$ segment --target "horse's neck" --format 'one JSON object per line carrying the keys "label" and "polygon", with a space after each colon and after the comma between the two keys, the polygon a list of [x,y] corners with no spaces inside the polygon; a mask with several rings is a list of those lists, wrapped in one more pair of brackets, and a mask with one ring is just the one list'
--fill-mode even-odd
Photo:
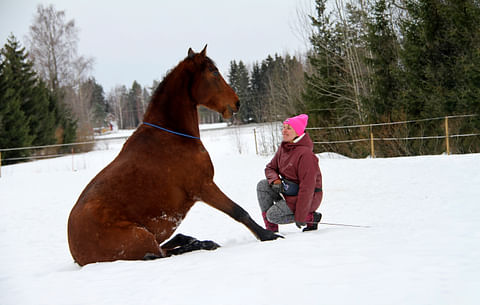
{"label": "horse's neck", "polygon": [[155,94],[152,99],[143,120],[149,123],[156,124],[164,128],[194,136],[199,137],[198,117],[197,108],[188,93],[188,88],[172,88],[165,86],[164,90]]}

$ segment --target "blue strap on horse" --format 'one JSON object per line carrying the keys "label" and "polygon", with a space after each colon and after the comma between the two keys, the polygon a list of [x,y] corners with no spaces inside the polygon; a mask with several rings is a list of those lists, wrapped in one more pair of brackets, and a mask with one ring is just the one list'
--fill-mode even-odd
{"label": "blue strap on horse", "polygon": [[190,135],[178,132],[173,131],[162,127],[157,125],[146,122],[143,122],[143,124],[159,129],[173,134],[189,138],[197,139],[201,140],[199,139],[201,138]]}

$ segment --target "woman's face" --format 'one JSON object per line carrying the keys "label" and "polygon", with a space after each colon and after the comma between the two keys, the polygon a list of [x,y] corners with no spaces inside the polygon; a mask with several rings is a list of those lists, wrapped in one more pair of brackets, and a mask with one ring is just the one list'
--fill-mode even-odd
{"label": "woman's face", "polygon": [[298,136],[294,129],[288,124],[283,124],[282,134],[284,143],[285,142],[291,142]]}

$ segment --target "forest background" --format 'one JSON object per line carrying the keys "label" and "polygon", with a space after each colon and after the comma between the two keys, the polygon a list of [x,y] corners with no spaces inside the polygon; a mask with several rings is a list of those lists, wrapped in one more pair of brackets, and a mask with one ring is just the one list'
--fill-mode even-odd
{"label": "forest background", "polygon": [[[452,146],[454,154],[480,151],[480,26],[480,0],[328,0],[316,0],[314,12],[298,12],[298,26],[310,47],[306,54],[273,54],[257,62],[246,63],[239,59],[232,60],[226,78],[239,96],[243,107],[230,123],[239,124],[281,121],[292,114],[306,113],[310,116],[309,127],[322,127],[308,131],[316,143],[315,152],[337,152],[350,157],[366,157],[370,152],[368,143],[348,140],[366,138],[373,132],[379,137],[399,139],[391,141],[381,141],[375,148],[377,156],[439,154],[445,151],[444,139],[429,136],[443,134],[443,116],[474,115],[450,120],[449,128],[452,134],[469,134],[478,136],[456,137]],[[131,86],[119,85],[108,92],[90,75],[94,60],[77,54],[78,32],[74,20],[68,20],[64,11],[58,10],[51,5],[46,7],[39,5],[24,47],[13,33],[0,51],[0,148],[9,148],[59,144],[91,140],[95,131],[115,122],[120,129],[136,128],[141,121],[151,96],[160,80],[152,80],[152,86],[143,87],[135,80]],[[10,164],[33,153],[28,149],[2,152],[2,158]],[[200,123],[222,122],[221,115],[199,107]],[[410,124],[371,125],[409,120]],[[415,142],[401,139],[424,138]],[[351,126],[351,128],[332,128],[340,126]],[[65,148],[54,148],[57,153]]]}

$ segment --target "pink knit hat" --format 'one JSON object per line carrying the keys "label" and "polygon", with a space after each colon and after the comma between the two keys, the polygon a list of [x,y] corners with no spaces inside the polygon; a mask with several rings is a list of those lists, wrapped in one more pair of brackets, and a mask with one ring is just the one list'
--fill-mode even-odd
{"label": "pink knit hat", "polygon": [[294,129],[298,136],[301,136],[305,131],[308,121],[308,115],[304,114],[300,114],[300,115],[286,119],[283,123],[283,124],[287,124],[291,126]]}

